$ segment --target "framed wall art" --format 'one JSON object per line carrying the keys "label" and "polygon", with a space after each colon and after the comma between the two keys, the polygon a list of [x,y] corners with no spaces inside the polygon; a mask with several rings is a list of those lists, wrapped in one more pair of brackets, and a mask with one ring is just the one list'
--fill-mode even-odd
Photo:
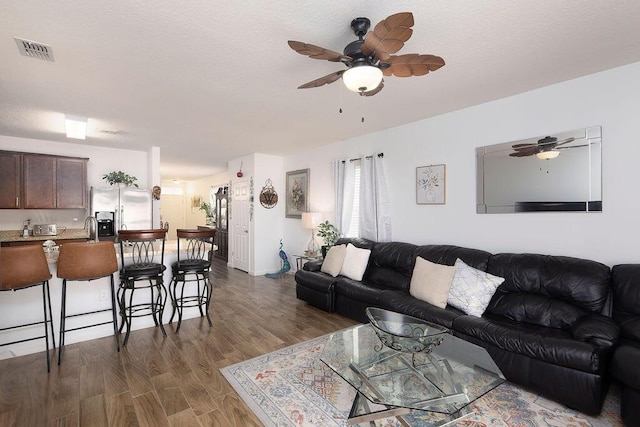
{"label": "framed wall art", "polygon": [[309,169],[304,169],[302,170],[291,171],[286,173],[286,199],[285,216],[288,218],[301,218],[303,212],[308,212],[309,186]]}
{"label": "framed wall art", "polygon": [[439,164],[437,165],[422,166],[416,168],[416,204],[446,204],[446,164]]}

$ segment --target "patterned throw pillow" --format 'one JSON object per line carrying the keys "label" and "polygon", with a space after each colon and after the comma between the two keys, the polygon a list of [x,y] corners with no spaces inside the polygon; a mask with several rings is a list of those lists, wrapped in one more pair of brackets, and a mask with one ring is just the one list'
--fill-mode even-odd
{"label": "patterned throw pillow", "polygon": [[449,291],[455,271],[454,267],[434,263],[417,256],[411,279],[409,292],[413,297],[429,303],[437,307],[446,308]]}
{"label": "patterned throw pillow", "polygon": [[454,276],[447,300],[448,304],[461,310],[468,314],[481,317],[489,304],[495,292],[505,279],[482,271],[469,266],[460,259],[457,259],[454,266],[456,270]]}
{"label": "patterned throw pillow", "polygon": [[371,250],[358,248],[350,243],[347,246],[344,261],[340,271],[340,275],[344,276],[357,281],[361,281],[367,266]]}
{"label": "patterned throw pillow", "polygon": [[346,245],[338,245],[336,246],[332,246],[327,253],[323,262],[321,266],[321,271],[335,277],[340,273],[342,267],[346,252]]}

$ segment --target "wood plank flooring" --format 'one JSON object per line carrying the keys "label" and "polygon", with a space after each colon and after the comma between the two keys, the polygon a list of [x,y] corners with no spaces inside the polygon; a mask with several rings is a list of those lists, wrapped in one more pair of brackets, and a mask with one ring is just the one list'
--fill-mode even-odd
{"label": "wood plank flooring", "polygon": [[[295,285],[292,274],[276,280],[252,276],[237,270],[229,269],[217,259],[211,274],[214,290],[210,311],[213,322],[213,328],[201,317],[183,321],[180,332],[176,334],[174,324],[165,326],[167,338],[155,327],[132,332],[127,347],[117,353],[113,336],[66,346],[62,366],[52,365],[51,373],[47,373],[44,353],[39,353],[0,361],[0,426],[223,426],[258,426],[262,425],[218,371],[222,367],[353,325],[354,321],[310,307],[295,297]],[[58,355],[52,351],[52,362]]]}

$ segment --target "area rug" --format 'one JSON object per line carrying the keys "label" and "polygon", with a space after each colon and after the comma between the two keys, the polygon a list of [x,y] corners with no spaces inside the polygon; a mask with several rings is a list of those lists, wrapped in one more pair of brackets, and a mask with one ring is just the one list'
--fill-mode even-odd
{"label": "area rug", "polygon": [[[295,345],[221,369],[224,376],[265,426],[347,426],[347,419],[356,391],[318,359],[327,340],[328,335]],[[619,390],[612,388],[607,396],[602,413],[597,417],[589,417],[559,404],[536,395],[507,381],[472,404],[472,414],[448,425],[468,427],[529,427],[556,426],[561,427],[622,426],[619,414]],[[408,422],[415,426],[432,426],[436,422],[432,416],[417,413],[408,417]],[[394,418],[376,421],[376,427],[398,427],[402,425]]]}

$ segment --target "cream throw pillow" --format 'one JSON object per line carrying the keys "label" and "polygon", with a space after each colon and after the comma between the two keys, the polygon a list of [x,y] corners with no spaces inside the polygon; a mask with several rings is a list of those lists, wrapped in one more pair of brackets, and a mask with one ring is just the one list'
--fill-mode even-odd
{"label": "cream throw pillow", "polygon": [[346,248],[344,260],[339,274],[354,280],[361,281],[367,266],[371,250],[358,248],[349,243]]}
{"label": "cream throw pillow", "polygon": [[437,307],[445,308],[447,304],[447,299],[455,271],[454,267],[434,263],[417,256],[411,279],[409,292],[413,297],[429,303]]}
{"label": "cream throw pillow", "polygon": [[498,287],[504,282],[504,278],[490,274],[467,265],[461,259],[457,259],[455,265],[455,275],[449,293],[448,304],[461,310],[470,315],[481,317],[491,300]]}
{"label": "cream throw pillow", "polygon": [[339,245],[330,247],[321,266],[321,271],[335,277],[340,273],[342,267],[346,252],[346,245]]}

